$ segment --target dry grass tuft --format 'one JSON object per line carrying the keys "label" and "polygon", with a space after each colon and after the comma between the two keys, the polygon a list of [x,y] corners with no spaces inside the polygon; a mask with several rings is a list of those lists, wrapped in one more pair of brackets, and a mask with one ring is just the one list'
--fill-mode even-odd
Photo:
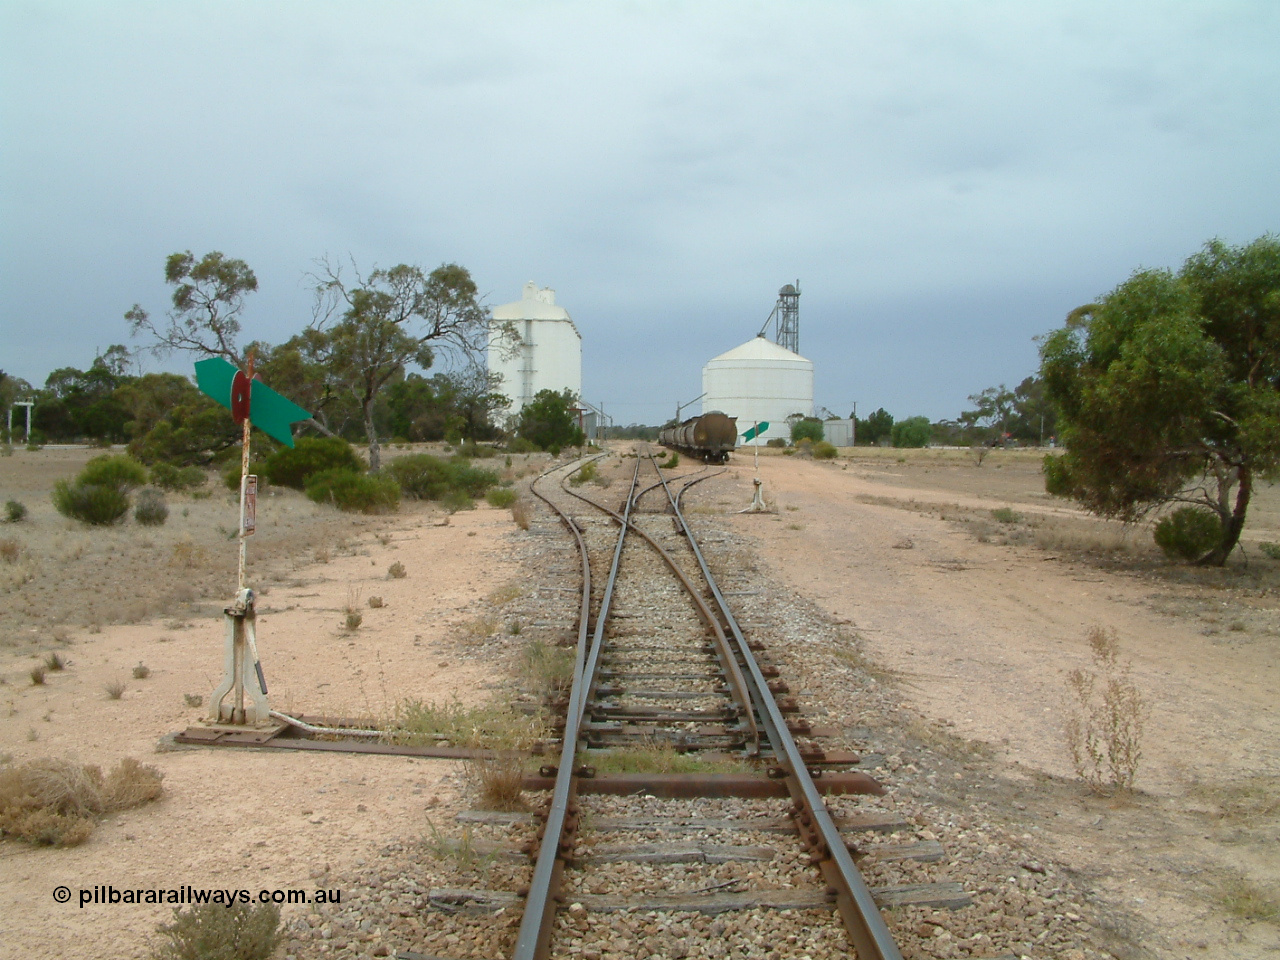
{"label": "dry grass tuft", "polygon": [[387,575],[389,579],[400,579],[406,577],[407,573],[406,569],[403,563],[399,561],[395,561],[389,566]]}
{"label": "dry grass tuft", "polygon": [[372,595],[368,599],[368,606],[374,609],[381,608],[385,605],[382,596]]}
{"label": "dry grass tuft", "polygon": [[51,672],[60,672],[65,669],[66,663],[56,651],[48,655],[44,662],[45,669]]}
{"label": "dry grass tuft", "polygon": [[519,756],[471,760],[465,762],[466,777],[478,794],[477,806],[481,809],[508,811],[520,811],[528,809],[523,792],[524,765]]}
{"label": "dry grass tuft", "polygon": [[189,539],[183,539],[173,543],[171,561],[176,566],[187,569],[194,569],[204,566],[209,560],[208,550]]}
{"label": "dry grass tuft", "polygon": [[49,758],[0,770],[0,835],[40,845],[71,846],[84,842],[91,833],[96,817],[109,812],[131,808],[156,799],[162,794],[162,774],[155,768],[126,757],[104,778],[98,767]]}
{"label": "dry grass tuft", "polygon": [[397,705],[387,736],[391,742],[410,745],[447,744],[466,747],[525,751],[544,736],[543,718],[516,713],[507,705],[486,705],[467,707],[455,699],[441,704],[419,700],[405,700]]}
{"label": "dry grass tuft", "polygon": [[345,615],[344,626],[349,633],[358,629],[364,620],[361,611],[360,591],[356,588],[348,587],[347,600],[344,610]]}
{"label": "dry grass tuft", "polygon": [[527,645],[523,650],[524,675],[529,678],[531,692],[539,696],[553,698],[570,687],[574,673],[575,653],[574,649],[554,646],[536,639]]}
{"label": "dry grass tuft", "polygon": [[186,693],[183,696],[186,706],[196,708],[202,707],[204,703],[204,699],[203,695]]}
{"label": "dry grass tuft", "polygon": [[1139,691],[1130,679],[1128,663],[1120,661],[1118,639],[1114,631],[1095,626],[1087,633],[1094,669],[1076,669],[1067,676],[1066,722],[1063,728],[1076,774],[1098,794],[1132,789],[1141,757],[1141,741],[1147,708]]}
{"label": "dry grass tuft", "polygon": [[749,769],[749,764],[732,758],[707,759],[694,752],[678,752],[670,741],[650,739],[639,747],[623,750],[608,750],[595,752],[590,763],[598,772],[605,773],[685,774],[698,773],[727,773],[742,772]]}
{"label": "dry grass tuft", "polygon": [[9,563],[14,563],[19,559],[22,549],[20,544],[15,538],[0,538],[0,558]]}
{"label": "dry grass tuft", "polygon": [[132,675],[134,678],[139,680],[146,679],[151,675],[151,669],[141,662],[132,669]]}
{"label": "dry grass tuft", "polygon": [[1217,900],[1230,913],[1239,918],[1254,922],[1273,923],[1280,921],[1280,902],[1243,877],[1234,875],[1223,882],[1217,891]]}
{"label": "dry grass tuft", "polygon": [[531,526],[533,510],[527,501],[523,499],[517,499],[510,508],[513,521],[521,530],[528,530]]}
{"label": "dry grass tuft", "polygon": [[33,685],[44,685],[46,677],[46,668],[42,665],[38,665],[30,669],[29,676]]}
{"label": "dry grass tuft", "polygon": [[113,681],[106,684],[104,688],[109,699],[114,700],[120,700],[126,689],[126,684],[121,681]]}

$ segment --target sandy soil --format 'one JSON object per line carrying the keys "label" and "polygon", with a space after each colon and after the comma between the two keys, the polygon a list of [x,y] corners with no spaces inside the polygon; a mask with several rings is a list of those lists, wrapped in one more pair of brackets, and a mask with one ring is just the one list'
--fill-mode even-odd
{"label": "sandy soil", "polygon": [[[953,741],[1000,783],[1004,814],[1042,857],[1062,864],[1108,920],[1117,956],[1233,958],[1273,956],[1280,946],[1278,927],[1258,919],[1280,898],[1280,758],[1276,709],[1279,565],[1250,550],[1249,565],[1218,573],[1171,568],[1115,531],[1042,496],[1035,458],[996,452],[979,469],[962,454],[924,452],[903,458],[876,451],[830,464],[765,455],[759,467],[777,514],[736,515],[751,499],[752,462],[741,454],[698,502],[753,542],[771,572],[861,636],[871,665],[921,719],[910,735]],[[200,719],[183,694],[208,695],[220,673],[223,629],[219,610],[233,587],[234,546],[217,527],[235,525],[227,498],[175,498],[166,528],[87,533],[53,514],[37,491],[77,468],[89,454],[49,450],[0,460],[0,500],[19,492],[33,515],[0,531],[22,545],[18,560],[0,565],[5,634],[0,659],[0,757],[60,756],[105,765],[131,755],[162,769],[167,794],[159,803],[111,816],[82,847],[62,851],[0,843],[0,957],[145,957],[148,936],[168,907],[56,904],[54,886],[294,888],[340,884],[391,839],[422,835],[466,803],[459,765],[435,760],[198,749],[156,752],[163,737]],[[266,588],[258,632],[274,707],[311,713],[384,714],[404,697],[481,699],[503,688],[502,637],[478,646],[472,625],[518,596],[530,577],[515,561],[510,514],[484,508],[452,516],[413,506],[389,518],[354,518],[322,511],[287,490],[262,505],[255,584]],[[1151,711],[1135,796],[1097,798],[1074,781],[1061,730],[1065,672],[1089,664],[1086,630],[1095,624],[1114,628]],[[1280,540],[1280,497],[1267,488],[1252,516],[1251,542]],[[55,649],[70,663],[35,687],[28,671]],[[347,603],[358,604],[365,618],[356,632],[342,628]],[[116,679],[127,683],[122,700],[108,700],[103,687]],[[148,594],[143,607],[128,606],[140,581]],[[990,511],[1012,506],[1018,518],[1002,523]],[[388,580],[387,568],[398,559],[409,576]],[[130,677],[140,661],[152,671],[145,680]]]}
{"label": "sandy soil", "polygon": [[[1277,564],[1250,550],[1249,566],[1202,573],[1173,568],[1149,555],[1146,530],[1128,531],[1129,551],[1105,560],[1034,545],[1037,525],[1052,545],[1065,539],[1060,518],[1075,511],[1043,496],[1034,458],[996,453],[979,469],[958,453],[948,457],[922,452],[902,463],[874,457],[829,464],[763,456],[759,472],[779,509],[777,515],[735,516],[733,526],[757,538],[759,552],[776,574],[862,636],[870,660],[889,673],[910,708],[973,745],[1008,784],[1009,816],[1039,828],[1050,855],[1074,871],[1124,936],[1160,956],[1259,957],[1280,949],[1280,929],[1242,914],[1267,914],[1280,900],[1280,763],[1278,702],[1280,623],[1276,600]],[[1086,636],[1091,625],[1113,628],[1150,710],[1135,798],[1096,798],[1076,784],[1063,733],[1065,673],[1092,666]],[[1275,489],[1265,489],[1253,514],[1251,540],[1278,540]],[[1096,525],[1095,543],[1110,545],[1120,536],[1085,518],[1070,519],[1075,544],[1091,543],[1079,530]],[[750,500],[751,463],[740,457],[731,470],[741,503]],[[1011,526],[994,521],[990,511],[1013,505],[1020,519]]]}
{"label": "sandy soil", "polygon": [[[222,670],[223,626],[216,594],[173,605],[161,618],[111,626],[35,623],[0,647],[0,756],[14,761],[50,755],[108,767],[127,755],[157,766],[164,774],[165,795],[159,802],[108,817],[82,847],[54,850],[9,841],[0,845],[0,957],[142,957],[157,923],[171,918],[169,906],[79,905],[79,890],[109,884],[119,888],[315,889],[360,866],[392,836],[423,835],[432,817],[444,822],[458,805],[462,779],[457,763],[411,759],[185,748],[166,751],[161,739],[201,720]],[[316,715],[383,716],[404,698],[471,703],[489,697],[494,683],[489,658],[478,659],[467,625],[503,599],[488,596],[517,572],[506,554],[504,534],[514,529],[509,512],[484,507],[448,517],[432,507],[408,506],[392,519],[352,517],[316,508],[293,491],[279,491],[259,508],[259,524],[293,523],[295,551],[273,550],[282,578],[266,587],[259,607],[258,638],[273,708]],[[106,598],[98,584],[59,580],[61,540],[88,540],[94,549],[158,557],[155,579],[188,578],[190,570],[140,541],[164,538],[167,528],[83,532],[28,495],[29,520],[0,527],[0,536],[21,540],[33,578],[4,597],[10,608],[19,589],[67,592],[101,602],[127,601],[123,582]],[[0,500],[40,485],[48,472],[74,473],[88,454],[55,450],[0,460]],[[167,531],[169,537],[191,537],[202,551],[229,553],[223,606],[234,591],[235,546],[209,517],[210,534],[191,528]],[[209,502],[171,496],[173,513],[213,503],[222,524],[235,526],[235,508],[219,493]],[[69,663],[34,686],[28,671],[55,650]],[[344,629],[347,603],[358,605],[364,620],[355,632]],[[109,700],[104,687],[115,680],[127,683],[122,699]],[[71,903],[57,904],[51,894],[60,883],[73,891]],[[188,707],[184,693],[206,697],[205,708]],[[394,561],[407,569],[402,580],[387,577]],[[139,662],[151,669],[145,680],[131,676]],[[369,608],[371,596],[382,597],[383,607]]]}

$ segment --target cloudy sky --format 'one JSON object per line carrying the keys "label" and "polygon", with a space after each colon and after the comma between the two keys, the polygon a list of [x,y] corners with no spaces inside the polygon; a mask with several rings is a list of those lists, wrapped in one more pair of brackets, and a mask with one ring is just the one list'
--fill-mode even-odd
{"label": "cloudy sky", "polygon": [[[1280,3],[1259,2],[867,2],[323,2],[0,2],[0,368],[39,384],[57,366],[88,367],[98,349],[129,340],[123,313],[136,301],[160,315],[168,302],[162,262],[174,250],[217,251],[248,261],[261,283],[244,316],[249,337],[279,343],[311,318],[305,272],[325,253],[370,265],[462,263],[494,306],[517,298],[526,279],[554,288],[584,336],[584,395],[623,422],[659,422],[700,392],[701,365],[759,331],[782,284],[800,279],[800,351],[816,362],[816,401],[841,415],[883,406],[896,416],[954,417],[977,390],[1034,372],[1037,336],[1141,266],[1176,266],[1211,236],[1239,244],[1280,229]],[[145,367],[188,370],[190,358],[176,357]]]}

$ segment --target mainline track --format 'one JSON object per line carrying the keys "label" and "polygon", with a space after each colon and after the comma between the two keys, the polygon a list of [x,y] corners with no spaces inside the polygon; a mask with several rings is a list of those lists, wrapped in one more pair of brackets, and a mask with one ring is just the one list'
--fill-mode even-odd
{"label": "mainline track", "polygon": [[[601,681],[601,666],[627,535],[633,532],[657,552],[679,581],[711,635],[713,652],[732,705],[715,710],[650,710],[654,720],[686,720],[689,725],[718,718],[745,758],[770,763],[769,776],[782,781],[792,802],[791,813],[812,862],[821,873],[850,940],[861,960],[900,960],[901,955],[828,810],[763,669],[720,590],[681,511],[680,499],[689,486],[714,474],[691,478],[677,494],[652,458],[639,455],[623,507],[617,512],[560,484],[563,491],[611,517],[619,530],[595,615],[591,616],[593,589],[591,556],[582,525],[538,485],[550,477],[546,473],[533,484],[533,493],[551,508],[575,537],[581,561],[583,583],[573,677],[554,782],[537,846],[537,855],[513,954],[517,960],[545,960],[552,956],[552,939],[566,868],[573,856],[580,815],[578,795],[592,770],[584,761],[594,729],[588,718],[605,712],[601,702],[613,691]],[[711,601],[706,600],[680,562],[635,523],[638,499],[661,486],[676,528],[684,536]],[[639,476],[646,461],[659,473],[657,481],[641,489]],[[632,720],[650,715],[634,706],[620,706],[613,715]],[[680,667],[690,671],[695,682],[700,672],[696,667]],[[650,699],[673,695],[649,690]],[[655,728],[654,735],[670,736]]]}

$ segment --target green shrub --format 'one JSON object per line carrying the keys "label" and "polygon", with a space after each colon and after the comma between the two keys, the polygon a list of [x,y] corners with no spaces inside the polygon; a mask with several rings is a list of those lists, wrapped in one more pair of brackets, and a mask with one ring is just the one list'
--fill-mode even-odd
{"label": "green shrub", "polygon": [[513,505],[517,499],[517,495],[514,490],[507,488],[496,488],[488,491],[485,497],[486,501],[495,508],[504,509]]}
{"label": "green shrub", "polygon": [[104,526],[119,522],[127,515],[130,505],[129,497],[123,488],[111,486],[73,484],[65,480],[56,482],[52,495],[53,506],[63,515],[90,525]]}
{"label": "green shrub", "polygon": [[173,922],[157,927],[163,940],[154,953],[158,960],[269,960],[280,941],[280,910],[275,904],[248,904],[237,902],[232,905],[213,903],[193,905],[185,913],[175,907]]}
{"label": "green shrub", "polygon": [[387,466],[386,472],[395,478],[404,494],[422,500],[442,500],[452,491],[460,491],[470,498],[482,496],[492,487],[497,485],[499,478],[495,472],[472,467],[467,459],[460,457],[446,460],[426,454],[417,454],[396,459]]}
{"label": "green shrub", "polygon": [[442,507],[449,513],[453,513],[463,510],[473,510],[475,505],[471,496],[461,489],[452,489],[439,500]]}
{"label": "green shrub", "polygon": [[150,481],[153,486],[172,492],[181,492],[204,486],[209,478],[201,467],[191,466],[182,467],[166,462],[160,462],[151,467]]}
{"label": "green shrub", "polygon": [[1266,541],[1259,544],[1259,548],[1264,555],[1273,560],[1280,560],[1280,543]]}
{"label": "green shrub", "polygon": [[297,439],[293,448],[283,448],[268,457],[260,472],[272,483],[300,490],[305,489],[309,478],[315,474],[332,469],[340,469],[362,473],[367,467],[347,441],[333,437],[303,437]]}
{"label": "green shrub", "polygon": [[916,416],[894,423],[891,432],[893,446],[899,448],[921,448],[927,446],[932,436],[932,427],[927,417],[921,416]]}
{"label": "green shrub", "polygon": [[5,505],[6,518],[7,522],[21,522],[26,518],[28,511],[25,505],[18,501],[14,500],[8,500]]}
{"label": "green shrub", "polygon": [[808,439],[814,442],[823,440],[823,426],[822,421],[814,419],[803,419],[791,424],[791,439],[794,444],[804,439]]}
{"label": "green shrub", "polygon": [[1155,541],[1167,557],[1172,560],[1193,561],[1200,559],[1221,542],[1223,534],[1222,524],[1218,515],[1206,509],[1188,506],[1180,508],[1159,521],[1153,533]]}
{"label": "green shrub", "polygon": [[451,464],[446,460],[427,454],[418,454],[402,457],[390,462],[384,470],[396,479],[405,495],[422,500],[438,500],[446,494],[451,486]]}
{"label": "green shrub", "polygon": [[76,486],[103,486],[119,488],[124,491],[144,485],[147,481],[147,470],[141,463],[126,454],[98,456],[90,460],[76,477]]}
{"label": "green shrub", "polygon": [[487,490],[499,484],[499,477],[496,472],[471,466],[465,459],[457,458],[450,463],[452,478],[452,485],[473,497],[483,496]]}
{"label": "green shrub", "polygon": [[335,468],[313,474],[307,482],[306,495],[315,502],[329,504],[345,511],[369,513],[380,513],[394,511],[398,506],[401,490],[395,479],[385,474],[366,474],[349,469]]}
{"label": "green shrub", "polygon": [[[238,495],[240,489],[242,462],[240,457],[236,457],[225,465],[222,472],[222,480],[228,490]],[[259,476],[259,493],[263,492],[266,487],[264,472],[266,468],[266,461],[250,461],[249,474]]]}
{"label": "green shrub", "polygon": [[787,445],[787,441],[783,438],[776,437],[766,440],[766,446],[773,448],[785,448]]}
{"label": "green shrub", "polygon": [[167,519],[169,512],[168,505],[162,492],[154,488],[149,487],[143,489],[138,496],[138,501],[134,509],[134,517],[136,522],[145,526],[156,526],[163,525]]}
{"label": "green shrub", "polygon": [[675,469],[679,464],[679,454],[673,451],[665,462],[660,463],[659,466],[663,469]]}
{"label": "green shrub", "polygon": [[509,453],[516,454],[525,454],[537,452],[539,448],[531,441],[523,437],[514,437],[508,443],[506,448]]}
{"label": "green shrub", "polygon": [[812,454],[815,459],[833,459],[837,457],[838,453],[836,447],[830,443],[824,440],[820,440],[813,445]]}
{"label": "green shrub", "polygon": [[584,483],[595,479],[597,475],[597,466],[596,461],[590,461],[582,466],[576,473],[569,478],[569,483],[574,486],[578,486]]}

